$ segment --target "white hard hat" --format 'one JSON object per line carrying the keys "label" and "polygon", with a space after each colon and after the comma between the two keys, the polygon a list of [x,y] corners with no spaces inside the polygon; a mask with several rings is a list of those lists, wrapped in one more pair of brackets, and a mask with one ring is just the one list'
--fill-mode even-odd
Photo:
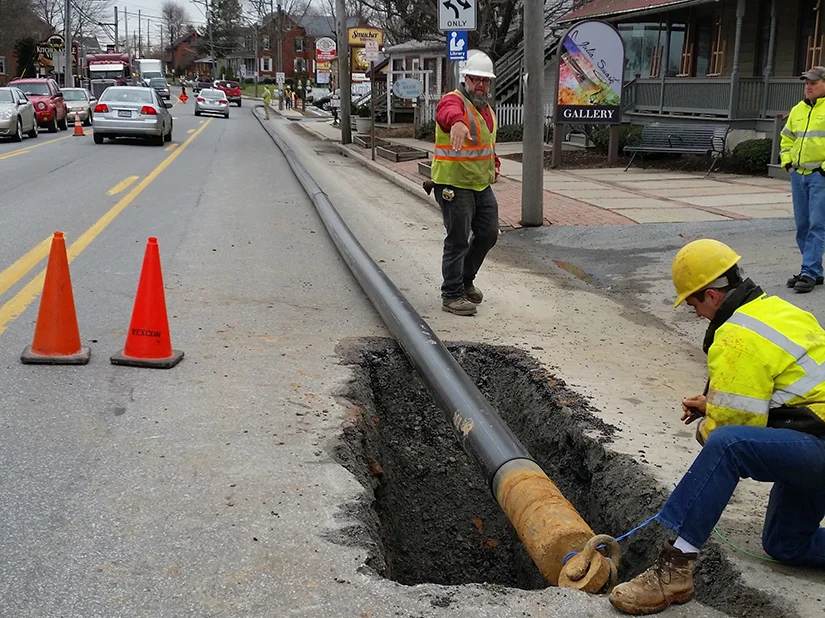
{"label": "white hard hat", "polygon": [[468,53],[468,59],[462,71],[463,74],[478,77],[495,78],[494,67],[493,62],[487,54],[478,50],[470,50]]}

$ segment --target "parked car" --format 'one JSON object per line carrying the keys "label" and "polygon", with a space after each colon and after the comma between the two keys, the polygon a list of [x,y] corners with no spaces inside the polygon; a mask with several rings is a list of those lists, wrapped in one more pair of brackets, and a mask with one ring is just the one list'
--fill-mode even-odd
{"label": "parked car", "polygon": [[224,92],[216,89],[204,89],[197,96],[195,102],[195,115],[199,116],[203,113],[218,114],[222,114],[225,118],[229,118],[229,102]]}
{"label": "parked car", "polygon": [[241,88],[239,83],[234,81],[219,80],[214,83],[213,88],[219,90],[223,91],[226,95],[227,100],[231,103],[235,103],[238,107],[242,107]]}
{"label": "parked car", "polygon": [[199,77],[195,82],[193,89],[194,93],[198,94],[197,93],[204,89],[208,89],[212,88],[213,82],[213,78],[209,77]]}
{"label": "parked car", "polygon": [[171,92],[169,86],[167,82],[164,78],[151,78],[149,81],[149,86],[155,90],[162,98],[167,100],[171,100]]}
{"label": "parked car", "polygon": [[7,84],[20,89],[34,105],[39,126],[48,128],[49,132],[55,132],[68,129],[67,118],[68,109],[62,92],[54,80],[42,78],[17,79]]}
{"label": "parked car", "polygon": [[96,100],[88,90],[81,88],[66,88],[62,90],[69,114],[68,119],[71,123],[75,123],[75,113],[77,113],[79,119],[84,126],[88,126],[92,124],[92,113]]}
{"label": "parked car", "polygon": [[133,86],[114,86],[108,88],[102,95],[93,111],[94,129],[93,137],[96,144],[103,144],[104,138],[131,137],[140,137],[147,138],[155,145],[161,146],[172,140],[173,120],[168,109],[174,105],[170,102],[164,102],[153,88],[145,88]]}
{"label": "parked car", "polygon": [[11,87],[0,87],[0,137],[11,137],[12,141],[21,142],[24,132],[31,138],[36,138],[38,134],[38,128],[36,114],[34,106],[20,89]]}

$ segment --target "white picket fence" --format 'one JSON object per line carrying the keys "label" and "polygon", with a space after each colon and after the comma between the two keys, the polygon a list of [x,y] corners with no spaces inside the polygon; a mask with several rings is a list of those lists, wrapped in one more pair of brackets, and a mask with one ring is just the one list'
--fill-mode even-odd
{"label": "white picket fence", "polygon": [[[524,105],[509,104],[507,105],[499,105],[495,109],[499,127],[514,125],[522,125],[524,120]],[[435,121],[436,109],[440,96],[431,96],[431,97],[419,103],[419,122],[422,124]],[[551,104],[545,104],[544,109],[545,125],[551,123],[553,108]]]}

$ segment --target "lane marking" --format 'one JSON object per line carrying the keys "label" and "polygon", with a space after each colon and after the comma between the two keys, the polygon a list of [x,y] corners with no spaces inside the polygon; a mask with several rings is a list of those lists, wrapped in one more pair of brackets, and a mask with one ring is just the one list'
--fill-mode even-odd
{"label": "lane marking", "polygon": [[204,123],[204,120],[200,120],[199,123],[202,124]]}
{"label": "lane marking", "polygon": [[107,195],[112,196],[122,192],[126,189],[140,177],[138,176],[128,176],[123,180],[107,191]]}
{"label": "lane marking", "polygon": [[186,132],[189,134],[190,134],[194,133],[195,129],[190,129]]}
{"label": "lane marking", "polygon": [[0,296],[1,296],[32,269],[43,259],[47,256],[50,250],[51,242],[51,235],[37,245],[23,256],[2,272],[0,272]]}
{"label": "lane marking", "polygon": [[[209,124],[211,118],[193,134],[177,149],[168,156],[123,198],[88,229],[73,243],[66,249],[69,264],[127,207],[188,147]],[[5,331],[10,323],[22,314],[25,310],[41,293],[47,269],[43,270],[9,301],[0,307],[0,336]]]}
{"label": "lane marking", "polygon": [[72,138],[74,135],[68,135],[61,137],[47,141],[41,142],[37,144],[23,148],[7,153],[0,155],[0,160],[11,158],[18,155],[26,153],[35,148],[52,144],[59,142],[63,140]]}
{"label": "lane marking", "polygon": [[178,144],[177,143],[173,143],[171,144],[164,149],[167,151],[171,151],[177,148]]}

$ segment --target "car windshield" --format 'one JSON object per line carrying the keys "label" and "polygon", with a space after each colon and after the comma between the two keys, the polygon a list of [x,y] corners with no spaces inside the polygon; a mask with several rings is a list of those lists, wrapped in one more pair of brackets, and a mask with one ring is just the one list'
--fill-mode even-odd
{"label": "car windshield", "polygon": [[226,95],[222,91],[211,89],[206,89],[201,91],[201,95],[205,98],[210,99],[221,99]]}
{"label": "car windshield", "polygon": [[150,80],[150,86],[154,88],[163,88],[167,87],[167,82],[162,78],[154,78]]}
{"label": "car windshield", "polygon": [[225,85],[226,87],[236,89],[240,87],[238,83],[236,82],[226,82]]}
{"label": "car windshield", "polygon": [[64,90],[64,100],[69,101],[84,101],[89,100],[85,92],[81,90]]}
{"label": "car windshield", "polygon": [[146,103],[153,103],[152,92],[144,89],[130,88],[114,88],[110,87],[105,91],[101,97],[100,101],[113,102]]}
{"label": "car windshield", "polygon": [[27,95],[34,95],[49,96],[50,92],[47,83],[30,82],[28,83],[19,83],[14,85]]}
{"label": "car windshield", "polygon": [[7,90],[0,90],[0,103],[13,103],[13,101],[11,91]]}

